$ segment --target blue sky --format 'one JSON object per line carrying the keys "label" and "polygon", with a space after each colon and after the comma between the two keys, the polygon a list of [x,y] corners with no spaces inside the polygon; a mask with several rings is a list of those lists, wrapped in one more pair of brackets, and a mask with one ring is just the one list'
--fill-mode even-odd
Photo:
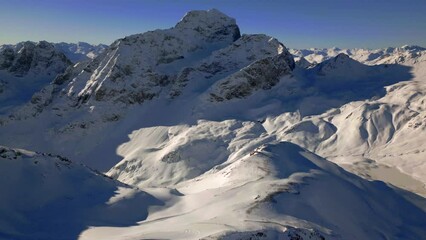
{"label": "blue sky", "polygon": [[297,48],[320,47],[361,47],[376,48],[409,44],[426,46],[426,0],[272,0],[83,0],[0,0],[0,44],[11,43],[27,40],[37,41],[44,40],[55,42],[70,42],[85,41],[91,43],[104,43],[109,44],[116,39],[129,35],[155,29],[172,27],[188,11],[194,9],[208,9],[215,8],[235,18],[243,33],[264,33],[276,37],[288,47]]}

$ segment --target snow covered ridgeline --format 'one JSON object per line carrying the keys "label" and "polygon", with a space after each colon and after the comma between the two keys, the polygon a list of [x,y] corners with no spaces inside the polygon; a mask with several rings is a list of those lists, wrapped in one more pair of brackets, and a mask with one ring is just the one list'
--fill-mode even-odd
{"label": "snow covered ridgeline", "polygon": [[90,226],[128,226],[146,218],[148,206],[161,204],[161,202],[150,195],[139,190],[120,183],[79,164],[75,164],[62,157],[16,149],[12,149],[0,146],[0,190],[1,194],[0,203],[0,239],[77,239],[80,233]]}
{"label": "snow covered ridgeline", "polygon": [[[154,212],[139,226],[114,230],[117,239],[125,235],[136,240],[140,235],[151,238],[196,239],[295,239],[335,239],[375,239],[384,236],[390,239],[415,239],[425,234],[426,214],[411,203],[400,196],[382,182],[371,182],[349,173],[332,163],[291,143],[285,142],[280,143],[267,136],[260,124],[246,122],[230,121],[218,122],[200,121],[197,125],[149,128],[136,131],[129,142],[120,147],[119,152],[124,155],[124,160],[111,170],[108,174],[124,182],[150,188],[150,193],[156,196],[154,188],[165,186],[176,188],[179,194],[166,199],[166,206]],[[103,230],[94,228],[83,233],[83,239],[105,237]],[[172,226],[165,230],[163,225]]]}
{"label": "snow covered ridgeline", "polygon": [[[267,120],[265,125],[270,133],[278,136],[280,140],[294,142],[330,160],[351,168],[360,168],[356,171],[364,176],[387,181],[426,197],[426,179],[424,174],[426,167],[425,159],[426,153],[425,137],[426,129],[425,113],[426,77],[426,50],[420,47],[412,46],[405,46],[400,48],[390,48],[383,50],[366,50],[369,54],[373,52],[378,53],[374,60],[363,62],[374,66],[363,66],[354,60],[350,60],[346,54],[340,53],[335,57],[324,61],[314,66],[310,66],[308,70],[314,73],[320,73],[319,77],[327,89],[347,84],[353,86],[357,96],[362,96],[366,93],[371,92],[373,86],[384,80],[389,80],[394,76],[406,72],[399,79],[406,80],[399,82],[389,82],[382,85],[386,91],[374,97],[363,97],[335,109],[321,112],[312,116],[301,116],[297,114],[284,113]],[[383,173],[379,169],[395,170],[403,174],[399,177],[391,177]],[[348,52],[352,57],[362,60],[355,50],[352,54]],[[384,74],[383,70],[387,71],[395,67],[393,74]],[[363,77],[357,79],[359,72],[364,72]],[[385,63],[385,65],[375,65],[379,63]],[[374,67],[378,71],[371,71]],[[402,180],[408,176],[408,180]],[[364,85],[368,87],[359,88]],[[369,91],[358,91],[361,89]]]}
{"label": "snow covered ridgeline", "polygon": [[[116,41],[102,54],[87,65],[83,72],[76,72],[70,75],[74,78],[64,78],[64,82],[69,82],[68,86],[63,90],[72,101],[79,105],[86,104],[97,105],[104,101],[128,104],[141,103],[162,96],[174,98],[182,93],[187,85],[196,85],[196,89],[188,88],[193,91],[206,91],[208,87],[221,78],[225,78],[254,62],[280,55],[284,56],[275,60],[284,65],[288,64],[288,70],[278,74],[288,74],[293,66],[293,60],[283,45],[274,39],[263,35],[244,36],[240,39],[240,32],[235,20],[214,9],[207,11],[193,11],[187,14],[174,28],[151,31],[146,33],[133,35]],[[266,88],[276,84],[276,80],[271,83],[256,88]]]}
{"label": "snow covered ridgeline", "polygon": [[44,41],[37,43],[25,42],[12,46],[5,46],[1,48],[0,53],[0,115],[30,100],[32,95],[40,90],[51,82],[58,74],[62,73],[71,63],[64,54],[56,50],[54,45]]}
{"label": "snow covered ridgeline", "polygon": [[314,65],[334,57],[343,53],[358,61],[368,65],[387,64],[392,64],[417,63],[416,59],[426,55],[426,48],[418,46],[412,46],[407,45],[396,48],[392,47],[381,49],[344,49],[336,48],[322,49],[318,48],[302,49],[289,49],[290,53],[296,57],[299,62],[300,58],[306,67],[307,66],[305,60]]}
{"label": "snow covered ridgeline", "polygon": [[38,42],[40,43],[25,42],[12,46],[3,47],[0,53],[0,69],[17,77],[22,77],[29,75],[32,77],[36,77],[39,75],[52,76],[54,77],[59,73],[63,72],[64,70],[70,63],[64,54],[56,51],[54,45],[45,41]]}
{"label": "snow covered ridgeline", "polygon": [[[247,98],[264,89],[269,89],[278,84],[282,77],[290,76],[295,63],[282,43],[271,37],[261,34],[245,35],[241,36],[235,20],[216,10],[197,11],[187,14],[174,28],[154,31],[134,35],[118,40],[102,54],[90,62],[77,64],[67,70],[41,91],[35,94],[31,102],[1,120],[4,125],[25,124],[24,130],[32,122],[41,128],[40,123],[42,118],[46,120],[46,132],[55,133],[50,137],[63,139],[54,142],[61,142],[60,146],[54,148],[51,142],[35,148],[52,153],[60,149],[66,149],[63,140],[71,142],[75,136],[82,140],[80,133],[105,129],[106,125],[116,126],[137,108],[150,108],[147,103],[158,104],[176,103],[176,106],[170,106],[166,112],[179,106],[185,116],[191,114],[190,109],[205,106],[207,101],[211,106],[216,103],[214,96],[228,100]],[[73,154],[85,150],[94,145],[94,141],[79,150],[69,149]],[[20,142],[15,131],[14,136],[14,143]],[[125,136],[129,130],[128,128],[119,133]],[[88,135],[100,137],[93,132]],[[113,165],[101,168],[107,170]],[[59,152],[69,157],[69,153]],[[194,100],[188,106],[188,100]],[[187,122],[183,119],[176,121]],[[19,147],[26,147],[18,143]],[[62,138],[65,134],[69,137]]]}
{"label": "snow covered ridgeline", "polygon": [[93,45],[85,42],[71,43],[66,43],[63,42],[59,43],[54,43],[55,48],[60,51],[64,53],[67,57],[68,59],[74,63],[85,61],[93,59],[105,51],[105,50],[108,46],[103,44]]}
{"label": "snow covered ridgeline", "polygon": [[201,11],[194,11],[187,14],[174,28],[163,30],[157,30],[130,36],[116,41],[99,57],[90,63],[83,73],[77,75],[65,90],[69,96],[76,100],[79,104],[96,101],[109,101],[130,104],[143,102],[159,96],[161,92],[167,91],[167,86],[171,86],[182,68],[193,64],[208,56],[214,51],[227,46],[240,37],[239,29],[234,20],[215,10],[211,10],[208,15]]}
{"label": "snow covered ridgeline", "polygon": [[[92,59],[94,58],[104,51],[108,46],[103,44],[93,45],[85,42],[71,43],[59,42],[61,43],[48,43],[53,45],[55,49],[64,54],[71,62],[75,63]],[[28,41],[24,42],[20,42],[16,44],[10,44],[0,45],[0,51],[6,50],[7,51],[11,51],[5,49],[12,49],[16,51],[20,49],[27,44],[40,44],[46,41],[42,41],[38,43]]]}
{"label": "snow covered ridgeline", "polygon": [[[272,142],[264,144],[267,138],[261,138],[256,141],[250,140],[260,129],[255,126],[230,121],[221,123],[208,122],[200,123],[201,130],[208,125],[217,125],[209,135],[235,134],[239,136],[230,145],[241,149],[237,154],[219,163],[212,164],[211,170],[175,184],[170,184],[168,188],[146,188],[149,194],[107,178],[61,157],[2,147],[0,148],[1,192],[6,193],[0,200],[1,221],[0,228],[0,237],[8,239],[124,239],[138,239],[142,238],[157,239],[260,239],[374,239],[384,236],[388,238],[418,239],[425,234],[426,214],[401,197],[383,183],[367,181],[346,172],[335,165],[293,144]],[[217,143],[206,138],[204,146]],[[143,178],[154,171],[139,172]],[[176,161],[167,161],[168,165],[176,165]],[[219,132],[220,125],[225,128]]]}
{"label": "snow covered ridgeline", "polygon": [[95,57],[106,49],[106,45],[101,45],[93,46],[89,44],[80,42],[76,44],[60,43],[49,43],[45,41],[41,41],[37,43],[28,41],[19,43],[15,45],[4,45],[0,46],[0,114],[10,113],[14,109],[29,101],[34,94],[44,88],[49,88],[49,85],[58,74],[63,74],[65,70],[71,65],[71,62],[86,61]]}

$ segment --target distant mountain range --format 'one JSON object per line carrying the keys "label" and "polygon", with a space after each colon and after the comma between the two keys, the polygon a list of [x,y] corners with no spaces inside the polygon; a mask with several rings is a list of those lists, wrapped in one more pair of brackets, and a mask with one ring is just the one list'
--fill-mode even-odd
{"label": "distant mountain range", "polygon": [[[60,43],[51,43],[58,51],[63,53],[70,61],[74,63],[82,61],[89,60],[94,58],[104,51],[108,46],[104,44],[93,45],[85,42],[69,43],[62,42]],[[38,43],[26,41],[28,42],[22,42],[15,44],[10,44],[0,45],[0,52],[7,48],[10,48],[18,51],[26,44],[36,44]]]}
{"label": "distant mountain range", "polygon": [[105,51],[105,50],[108,46],[104,44],[93,45],[88,43],[83,42],[73,43],[66,43],[62,42],[60,43],[54,43],[55,47],[58,51],[62,52],[66,55],[68,59],[74,63],[93,59],[103,52]]}
{"label": "distant mountain range", "polygon": [[360,48],[348,49],[333,48],[325,49],[314,48],[306,49],[292,49],[288,50],[296,57],[296,60],[298,60],[302,57],[312,64],[316,64],[324,61],[343,53],[356,60],[360,62],[368,65],[387,64],[400,64],[404,63],[408,61],[414,61],[426,51],[426,48],[421,47],[417,46],[412,46],[406,45],[404,46],[395,48],[391,47],[387,48],[371,50],[372,49],[364,49]]}

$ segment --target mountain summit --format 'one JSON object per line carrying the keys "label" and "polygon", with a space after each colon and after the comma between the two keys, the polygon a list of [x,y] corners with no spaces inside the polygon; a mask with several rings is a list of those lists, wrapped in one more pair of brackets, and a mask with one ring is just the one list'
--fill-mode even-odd
{"label": "mountain summit", "polygon": [[[36,106],[28,106],[36,110],[29,114],[36,115],[41,111],[51,107],[55,111],[62,111],[55,114],[61,115],[71,107],[88,108],[98,112],[105,107],[111,110],[110,104],[128,106],[138,104],[157,99],[173,99],[183,94],[197,94],[201,102],[207,96],[211,96],[210,101],[223,101],[223,99],[244,98],[261,89],[269,89],[278,83],[280,78],[291,73],[294,66],[294,62],[284,45],[274,38],[261,34],[245,35],[241,37],[240,32],[235,20],[214,9],[206,11],[192,11],[188,13],[173,27],[169,29],[150,31],[145,33],[133,35],[117,40],[108,48],[96,58],[88,62],[80,63],[69,69],[55,80],[54,85],[50,86],[39,94]],[[14,116],[21,118],[22,114],[27,115],[24,110]]]}
{"label": "mountain summit", "polygon": [[237,40],[240,36],[240,32],[239,28],[236,23],[235,19],[230,17],[215,9],[207,10],[208,11],[202,10],[190,11],[176,24],[175,28],[177,29],[184,30],[188,29],[193,30],[204,36],[211,41],[216,41],[231,37],[233,41]]}

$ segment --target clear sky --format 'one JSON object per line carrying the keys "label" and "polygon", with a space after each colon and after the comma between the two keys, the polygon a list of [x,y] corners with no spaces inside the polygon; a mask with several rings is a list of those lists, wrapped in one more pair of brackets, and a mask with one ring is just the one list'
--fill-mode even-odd
{"label": "clear sky", "polygon": [[91,43],[104,43],[109,44],[116,39],[129,35],[159,28],[168,28],[174,26],[187,11],[195,9],[207,9],[216,8],[237,20],[242,33],[264,33],[276,37],[288,47],[295,48],[322,47],[335,47],[348,48],[357,47],[378,48],[391,46],[414,45],[426,46],[426,0],[0,0],[0,44],[14,43],[26,40],[38,41],[45,40],[52,42],[70,42],[85,41]]}

